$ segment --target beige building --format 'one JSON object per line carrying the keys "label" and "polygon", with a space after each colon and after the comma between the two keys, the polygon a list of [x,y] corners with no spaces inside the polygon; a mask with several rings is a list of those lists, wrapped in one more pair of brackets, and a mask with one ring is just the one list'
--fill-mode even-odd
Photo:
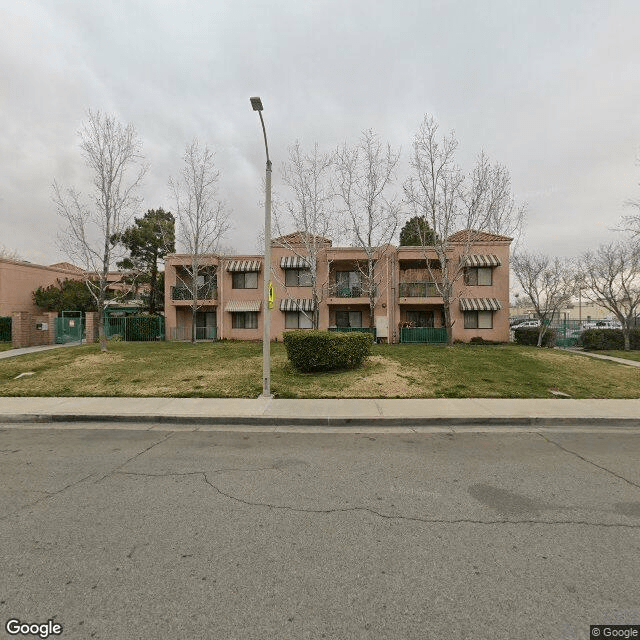
{"label": "beige building", "polygon": [[33,292],[39,287],[45,288],[67,279],[82,279],[82,270],[69,263],[59,263],[48,266],[34,264],[24,261],[11,260],[0,258],[0,316],[9,316],[13,313],[22,312],[39,313],[40,309],[33,303]]}
{"label": "beige building", "polygon": [[[426,260],[431,261],[431,272],[437,276],[438,262],[435,250],[427,248],[386,246],[378,251],[373,281],[375,305],[371,315],[366,255],[362,249],[347,247],[333,247],[330,240],[325,238],[315,266],[317,277],[317,301],[312,298],[309,265],[297,233],[274,240],[272,252],[272,282],[275,290],[274,307],[271,313],[271,339],[281,340],[284,332],[291,329],[311,328],[313,311],[317,308],[320,329],[351,330],[375,328],[378,339],[392,343],[410,340],[406,328],[427,330],[411,333],[420,342],[441,342],[442,331],[433,332],[444,327],[443,303],[430,276]],[[509,341],[509,251],[511,238],[483,233],[475,237],[471,252],[465,249],[466,231],[450,236],[451,247],[450,260],[459,261],[462,254],[466,255],[465,274],[455,285],[456,301],[452,309],[454,340],[468,341],[477,336],[490,340]],[[211,255],[204,258],[197,285],[196,335],[198,339],[223,339],[258,340],[262,339],[264,256],[256,255],[225,257]],[[167,339],[188,340],[191,335],[192,307],[191,281],[188,271],[192,256],[174,253],[165,259],[165,308]]]}
{"label": "beige building", "polygon": [[[84,270],[70,263],[62,262],[47,266],[35,264],[26,261],[12,260],[0,258],[0,317],[9,316],[14,313],[24,312],[36,314],[42,311],[35,304],[33,300],[33,292],[40,287],[45,288],[67,280],[82,280],[85,276]],[[108,273],[108,296],[131,301],[131,286],[122,280],[126,274],[117,271]],[[149,288],[146,284],[139,287],[140,291]]]}

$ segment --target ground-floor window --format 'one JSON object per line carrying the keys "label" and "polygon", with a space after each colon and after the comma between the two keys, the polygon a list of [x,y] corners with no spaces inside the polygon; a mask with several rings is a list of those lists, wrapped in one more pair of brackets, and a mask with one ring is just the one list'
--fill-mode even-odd
{"label": "ground-floor window", "polygon": [[290,329],[309,329],[313,327],[312,316],[312,312],[292,311],[287,311],[285,314],[285,328]]}
{"label": "ground-floor window", "polygon": [[434,310],[406,310],[406,321],[411,323],[415,327],[434,327]]}
{"label": "ground-floor window", "polygon": [[353,311],[337,310],[336,313],[336,327],[345,327],[362,328],[362,311]]}
{"label": "ground-floor window", "polygon": [[258,312],[234,312],[232,315],[232,328],[237,329],[258,329]]}
{"label": "ground-floor window", "polygon": [[196,339],[200,339],[204,340],[211,339],[215,339],[216,335],[216,311],[198,311],[196,314]]}
{"label": "ground-floor window", "polygon": [[489,329],[493,328],[493,311],[464,311],[464,329]]}

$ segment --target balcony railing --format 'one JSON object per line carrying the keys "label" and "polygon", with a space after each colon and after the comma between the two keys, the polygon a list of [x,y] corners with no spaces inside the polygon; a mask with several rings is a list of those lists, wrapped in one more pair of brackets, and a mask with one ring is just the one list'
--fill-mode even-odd
{"label": "balcony railing", "polygon": [[[191,290],[185,287],[173,286],[175,287],[171,287],[171,296],[172,300],[180,301],[181,300],[193,300],[193,294]],[[215,287],[205,285],[197,288],[197,300],[203,300],[216,299],[218,294],[217,288]]]}
{"label": "balcony railing", "polygon": [[[357,285],[351,286],[343,284],[332,284],[327,287],[327,297],[352,298],[369,297],[370,288],[363,285]],[[374,294],[376,290],[374,286]]]}
{"label": "balcony railing", "polygon": [[423,281],[421,282],[404,282],[399,284],[399,297],[439,297],[440,295],[437,289],[436,283],[432,282]]}

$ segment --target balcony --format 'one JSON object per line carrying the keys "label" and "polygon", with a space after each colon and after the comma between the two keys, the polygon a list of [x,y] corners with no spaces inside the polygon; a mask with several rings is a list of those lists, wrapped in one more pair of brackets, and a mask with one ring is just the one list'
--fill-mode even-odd
{"label": "balcony", "polygon": [[329,285],[325,289],[326,296],[330,298],[350,299],[355,298],[369,298],[369,288],[360,284],[361,285],[352,285],[338,284],[334,283]]}
{"label": "balcony", "polygon": [[399,285],[399,298],[417,298],[440,297],[435,282],[422,281],[418,282],[401,282]]}
{"label": "balcony", "polygon": [[[185,287],[173,286],[171,289],[171,299],[175,301],[193,301],[193,294],[191,290]],[[218,292],[216,287],[215,287],[205,285],[197,288],[197,300],[210,300],[217,299]]]}

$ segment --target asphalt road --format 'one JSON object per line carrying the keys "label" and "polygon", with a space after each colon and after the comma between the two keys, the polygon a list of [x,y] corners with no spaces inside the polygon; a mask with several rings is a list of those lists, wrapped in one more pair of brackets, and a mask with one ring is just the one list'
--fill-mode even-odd
{"label": "asphalt road", "polygon": [[31,624],[53,620],[63,626],[63,639],[302,639],[450,639],[589,638],[589,624],[640,622],[640,433],[566,433],[290,433],[159,431],[136,429],[88,429],[72,424],[69,429],[0,428],[0,561],[0,638],[10,637],[4,623],[12,617]]}

